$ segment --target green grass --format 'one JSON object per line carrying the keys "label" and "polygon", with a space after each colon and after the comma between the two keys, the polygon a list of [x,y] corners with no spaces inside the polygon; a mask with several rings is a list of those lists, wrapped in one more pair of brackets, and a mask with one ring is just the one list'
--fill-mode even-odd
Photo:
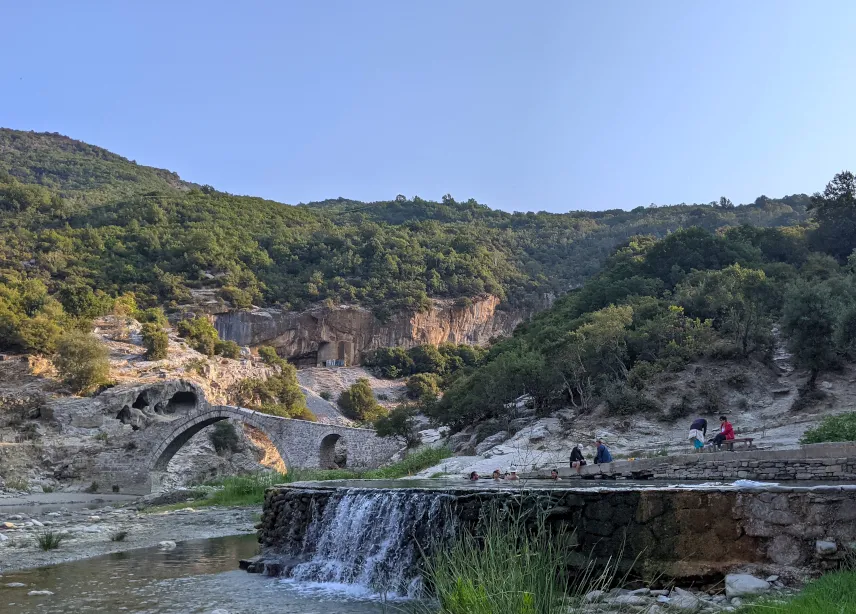
{"label": "green grass", "polygon": [[782,603],[767,599],[745,607],[739,610],[740,614],[856,614],[856,571],[850,570],[830,573],[810,583],[795,597]]}
{"label": "green grass", "polygon": [[808,444],[830,442],[843,442],[856,441],[856,411],[835,416],[830,416],[823,419],[817,426],[806,431],[800,441],[802,444]]}
{"label": "green grass", "polygon": [[607,589],[614,579],[615,568],[609,566],[596,571],[592,564],[574,574],[568,573],[576,543],[573,533],[562,530],[550,530],[540,521],[534,529],[521,517],[500,517],[499,513],[493,513],[475,536],[465,531],[449,547],[437,548],[434,554],[425,560],[425,579],[440,607],[439,611],[428,602],[423,606],[425,613],[438,614],[568,614],[587,611],[582,598],[590,590]]}
{"label": "green grass", "polygon": [[411,475],[434,465],[451,456],[451,452],[445,448],[436,449],[427,448],[410,455],[401,461],[382,468],[370,470],[350,470],[292,469],[286,474],[271,472],[242,476],[227,477],[208,483],[221,488],[202,500],[148,508],[148,512],[161,512],[210,505],[233,506],[250,506],[263,504],[265,490],[273,485],[303,481],[319,481],[349,479],[395,479]]}
{"label": "green grass", "polygon": [[53,550],[58,548],[63,540],[65,539],[66,535],[56,532],[48,530],[43,532],[37,536],[37,542],[40,548],[45,551]]}

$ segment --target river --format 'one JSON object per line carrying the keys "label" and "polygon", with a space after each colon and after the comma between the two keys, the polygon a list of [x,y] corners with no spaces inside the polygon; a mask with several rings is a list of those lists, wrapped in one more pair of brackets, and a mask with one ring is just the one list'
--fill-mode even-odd
{"label": "river", "polygon": [[[181,542],[172,551],[153,548],[139,549],[63,564],[4,574],[0,580],[0,610],[5,614],[114,613],[121,612],[147,614],[256,614],[270,612],[281,614],[365,614],[412,611],[412,603],[384,603],[377,597],[364,594],[356,587],[345,587],[280,580],[238,570],[238,561],[256,554],[258,546],[255,536],[234,536]],[[32,591],[51,591],[52,595],[28,595]]]}

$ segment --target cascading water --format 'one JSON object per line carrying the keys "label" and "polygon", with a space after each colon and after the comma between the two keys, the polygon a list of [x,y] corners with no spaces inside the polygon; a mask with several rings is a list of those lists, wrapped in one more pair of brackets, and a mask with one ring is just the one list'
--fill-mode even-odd
{"label": "cascading water", "polygon": [[360,585],[378,593],[415,597],[420,588],[419,566],[424,552],[454,536],[455,522],[450,510],[451,497],[438,492],[351,489],[331,496],[322,510],[312,502],[309,509],[311,520],[301,543],[295,543],[286,555],[299,556],[304,560],[285,573],[292,578],[301,581]]}

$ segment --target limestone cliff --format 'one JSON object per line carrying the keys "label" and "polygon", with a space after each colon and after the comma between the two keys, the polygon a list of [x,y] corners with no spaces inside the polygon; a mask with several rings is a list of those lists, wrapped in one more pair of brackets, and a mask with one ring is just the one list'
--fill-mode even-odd
{"label": "limestone cliff", "polygon": [[346,364],[360,364],[362,353],[376,348],[399,346],[407,348],[427,344],[438,344],[446,342],[485,345],[493,338],[510,334],[529,314],[524,312],[497,310],[500,300],[493,295],[472,300],[465,305],[446,300],[434,300],[430,309],[421,313],[400,313],[385,321],[378,320],[371,311],[357,306],[318,307],[302,312],[290,312],[273,309],[258,309],[217,314],[211,316],[221,338],[234,341],[243,346],[270,345],[276,347],[279,353],[306,366],[315,366],[329,360],[343,359]]}

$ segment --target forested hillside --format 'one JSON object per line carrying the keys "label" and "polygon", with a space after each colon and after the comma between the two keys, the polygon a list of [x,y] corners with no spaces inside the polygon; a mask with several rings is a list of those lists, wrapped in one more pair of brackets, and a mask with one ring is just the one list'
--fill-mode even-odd
{"label": "forested hillside", "polygon": [[[704,410],[704,390],[672,407],[662,407],[646,394],[646,384],[662,372],[681,371],[690,363],[701,358],[769,361],[775,326],[780,328],[798,366],[806,369],[809,375],[804,394],[812,393],[817,374],[856,358],[856,178],[846,171],[836,176],[823,193],[812,197],[811,206],[818,225],[774,228],[743,226],[716,233],[695,227],[676,232],[664,238],[637,237],[625,243],[611,255],[600,273],[519,328],[512,337],[493,345],[476,369],[441,374],[448,391],[438,400],[430,394],[422,398],[423,410],[439,422],[457,428],[508,414],[507,404],[522,394],[530,394],[537,409],[543,412],[570,405],[584,413],[603,403],[611,414],[645,413],[649,417],[675,418]],[[399,368],[397,364],[383,364],[384,369]]]}
{"label": "forested hillside", "polygon": [[[121,294],[134,293],[138,305],[172,307],[191,301],[192,289],[215,289],[236,308],[258,304],[300,309],[319,301],[360,304],[373,308],[381,317],[396,310],[423,310],[433,297],[465,300],[487,292],[499,296],[507,308],[539,304],[547,292],[559,296],[597,272],[613,248],[636,234],[662,236],[691,225],[711,230],[749,223],[759,226],[793,225],[804,221],[809,198],[803,194],[775,200],[761,197],[751,204],[735,207],[726,199],[707,205],[683,205],[562,214],[497,212],[474,201],[458,202],[448,195],[438,202],[400,196],[388,202],[362,203],[342,199],[298,206],[220,192],[211,187],[187,183],[169,171],[142,166],[107,151],[63,136],[0,129],[0,306],[7,332],[28,326],[34,318],[66,327],[70,318],[91,317]],[[3,336],[5,346],[37,347],[16,333]]]}

